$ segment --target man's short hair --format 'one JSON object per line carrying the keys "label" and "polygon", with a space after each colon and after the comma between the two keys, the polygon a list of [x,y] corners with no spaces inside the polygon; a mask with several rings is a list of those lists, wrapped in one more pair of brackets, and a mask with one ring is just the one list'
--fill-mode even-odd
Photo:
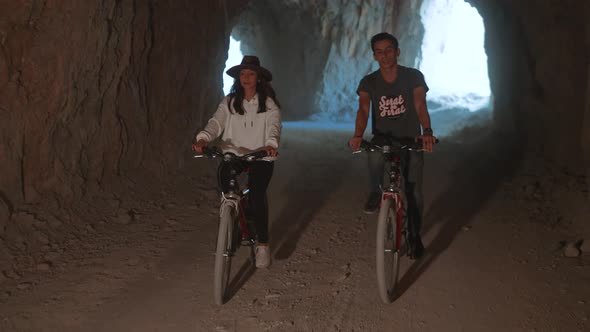
{"label": "man's short hair", "polygon": [[374,53],[374,46],[377,41],[387,40],[391,41],[395,49],[399,49],[399,46],[397,38],[393,36],[393,35],[386,32],[382,32],[375,35],[371,38],[371,48]]}

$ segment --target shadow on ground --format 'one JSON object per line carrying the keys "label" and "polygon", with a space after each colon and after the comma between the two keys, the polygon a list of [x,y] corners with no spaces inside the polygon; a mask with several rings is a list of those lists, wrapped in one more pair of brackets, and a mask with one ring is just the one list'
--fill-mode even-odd
{"label": "shadow on ground", "polygon": [[456,138],[449,137],[438,149],[438,153],[442,154],[446,151],[461,151],[460,156],[450,174],[449,186],[435,199],[429,209],[425,213],[425,221],[422,231],[423,235],[431,231],[435,225],[439,225],[439,231],[430,243],[426,243],[427,247],[425,256],[411,265],[400,281],[397,297],[401,297],[404,293],[438,258],[451,244],[457,235],[478,213],[485,203],[496,191],[504,179],[513,175],[521,160],[517,147],[509,150],[510,145],[507,139],[501,141],[489,134],[477,143],[467,146],[456,143]]}
{"label": "shadow on ground", "polygon": [[289,258],[296,249],[298,241],[316,214],[322,207],[332,192],[340,183],[343,174],[342,165],[335,159],[320,158],[321,162],[309,161],[319,159],[311,158],[305,162],[305,166],[297,167],[297,174],[291,174],[288,182],[281,193],[288,201],[277,216],[270,231],[270,237],[273,244],[272,252],[275,259],[280,260]]}
{"label": "shadow on ground", "polygon": [[[349,134],[347,131],[330,131],[328,135],[323,130],[287,129],[294,132],[287,136],[291,139],[284,143],[284,162],[290,165],[284,169],[290,170],[290,174],[281,174],[281,164],[276,165],[278,172],[273,176],[287,181],[280,184],[281,191],[277,193],[285,203],[273,218],[270,231],[271,250],[274,258],[278,260],[287,259],[293,254],[302,235],[317,214],[322,208],[333,193],[338,190],[348,169],[353,166],[349,162],[350,152],[346,145]],[[302,150],[301,146],[311,147]]]}

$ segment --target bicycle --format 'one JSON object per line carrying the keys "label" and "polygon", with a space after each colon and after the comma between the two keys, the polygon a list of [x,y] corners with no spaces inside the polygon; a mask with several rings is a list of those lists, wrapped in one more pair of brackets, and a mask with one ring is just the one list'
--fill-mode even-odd
{"label": "bicycle", "polygon": [[416,141],[412,138],[401,139],[397,138],[387,138],[381,146],[362,140],[361,149],[354,152],[369,151],[381,151],[385,161],[383,182],[381,186],[382,193],[376,233],[376,264],[377,280],[380,297],[385,304],[392,304],[399,279],[400,258],[405,255],[413,258],[411,238],[409,236],[407,208],[408,204],[405,189],[405,180],[404,175],[408,158],[409,151],[423,151],[421,141]]}
{"label": "bicycle", "polygon": [[[231,268],[231,260],[240,246],[246,246],[250,248],[250,261],[255,266],[255,257],[254,246],[256,243],[256,235],[251,221],[247,218],[248,198],[249,188],[239,189],[238,174],[232,166],[230,173],[229,186],[229,191],[221,193],[221,204],[219,210],[219,219],[218,232],[215,255],[214,276],[214,300],[217,305],[221,305],[225,303],[226,297],[228,290]],[[222,162],[237,163],[244,161],[248,162],[258,160],[267,156],[266,151],[259,151],[240,156],[230,152],[223,152],[214,147],[212,148],[205,147],[202,154],[193,156],[196,158],[202,157],[213,158],[222,158]],[[243,172],[248,172],[247,167]]]}

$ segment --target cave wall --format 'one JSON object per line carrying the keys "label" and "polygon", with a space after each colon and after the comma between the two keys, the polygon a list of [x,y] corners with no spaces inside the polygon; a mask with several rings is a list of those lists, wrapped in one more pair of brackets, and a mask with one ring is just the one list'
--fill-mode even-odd
{"label": "cave wall", "polygon": [[[582,126],[582,153],[584,160],[588,190],[590,193],[590,121],[590,24],[586,23],[585,25],[586,39],[585,37],[586,53],[586,70],[587,74],[586,83],[586,91],[584,95],[586,100],[585,106],[584,119]],[[590,4],[587,4],[585,10],[586,22],[590,19]]]}
{"label": "cave wall", "polygon": [[416,68],[419,68],[421,56],[422,42],[424,37],[425,31],[422,21],[421,14],[421,8],[426,5],[428,0],[418,0],[414,1],[397,1],[393,9],[393,19],[394,25],[391,32],[397,37],[400,45],[400,56],[397,61],[403,65]]}
{"label": "cave wall", "polygon": [[[584,118],[582,133],[582,155],[583,155],[586,172],[586,178],[590,179],[590,121],[590,65],[588,65],[587,74],[586,100],[586,104]],[[590,44],[590,27],[587,31],[588,44]],[[590,191],[590,181],[587,182],[589,193]],[[590,18],[590,12],[588,16]]]}
{"label": "cave wall", "polygon": [[331,42],[321,37],[321,22],[319,16],[324,9],[323,5],[319,7],[311,6],[304,6],[300,3],[289,1],[260,0],[251,2],[240,16],[233,30],[233,36],[241,42],[242,54],[258,55],[263,66],[273,72],[273,84],[282,107],[284,120],[297,120],[306,118],[316,112],[315,105],[315,94],[318,90],[322,79],[322,70],[325,66]]}
{"label": "cave wall", "polygon": [[400,39],[402,46],[402,59],[409,65],[414,65],[414,60],[420,49],[423,32],[418,10],[422,1],[386,1],[364,0],[355,1],[337,0],[291,0],[283,1],[262,0],[251,2],[234,27],[233,35],[242,42],[242,53],[247,54],[258,54],[274,73],[275,86],[283,107],[284,118],[288,120],[304,120],[308,118],[353,121],[357,105],[356,90],[359,80],[364,76],[377,68],[370,47],[370,36],[383,31],[404,32]]}
{"label": "cave wall", "polygon": [[[246,20],[237,20],[247,0],[197,2],[185,0],[153,1],[68,1],[56,2],[40,1],[0,1],[0,220],[6,220],[21,203],[40,203],[43,199],[59,200],[61,205],[95,191],[108,190],[110,183],[144,170],[162,178],[183,164],[183,156],[195,130],[200,127],[213,111],[221,95],[221,73],[226,59],[231,25],[242,26]],[[469,0],[484,18],[491,84],[495,99],[495,126],[498,132],[516,136],[527,142],[526,151],[575,169],[588,168],[590,155],[590,92],[589,41],[590,2],[577,0],[512,1]],[[243,17],[253,8],[264,14],[264,21],[252,16],[249,22],[265,22],[241,30],[249,45],[277,77],[275,83],[288,120],[311,114],[314,104],[335,118],[344,106],[356,104],[355,90],[359,77],[330,75],[352,68],[369,71],[372,60],[367,40],[374,33],[389,29],[400,37],[403,63],[418,54],[421,33],[417,15],[418,3],[410,0],[388,1],[292,0],[251,2]],[[318,99],[318,90],[330,99]]]}
{"label": "cave wall", "polygon": [[214,110],[221,93],[221,74],[227,54],[231,21],[245,1],[232,1],[230,6],[224,1],[195,2],[187,0],[153,1],[54,1],[0,1],[0,219],[4,220],[22,203],[40,203],[43,199],[58,200],[62,205],[98,190],[108,190],[109,183],[145,171],[160,177],[181,164],[194,132]]}
{"label": "cave wall", "polygon": [[469,0],[479,11],[483,18],[486,29],[486,50],[489,61],[490,80],[495,98],[495,125],[498,132],[514,132],[526,142],[526,151],[540,156],[544,159],[576,171],[590,170],[584,160],[590,153],[590,146],[586,132],[589,128],[587,119],[588,105],[588,81],[590,45],[588,25],[590,18],[589,1],[566,1],[549,0],[541,1],[516,1],[504,0],[491,2],[482,0]]}

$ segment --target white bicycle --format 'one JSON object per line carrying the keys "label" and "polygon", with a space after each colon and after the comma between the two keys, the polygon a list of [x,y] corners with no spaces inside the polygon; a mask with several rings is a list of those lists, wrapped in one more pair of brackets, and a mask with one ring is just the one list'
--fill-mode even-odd
{"label": "white bicycle", "polygon": [[[215,253],[214,278],[214,300],[217,305],[221,305],[226,302],[231,272],[231,261],[236,252],[241,246],[245,246],[249,248],[250,256],[250,260],[255,266],[255,257],[254,246],[256,242],[256,237],[253,225],[247,218],[248,204],[248,187],[240,190],[237,178],[238,174],[232,166],[230,173],[229,190],[221,194],[221,205],[219,211],[219,217],[218,234]],[[211,148],[205,147],[202,154],[194,157],[222,158],[222,162],[229,163],[239,163],[244,161],[248,162],[258,160],[267,156],[266,151],[259,151],[242,156],[239,156],[230,152],[223,152],[216,148]],[[247,168],[243,171],[248,172]]]}

